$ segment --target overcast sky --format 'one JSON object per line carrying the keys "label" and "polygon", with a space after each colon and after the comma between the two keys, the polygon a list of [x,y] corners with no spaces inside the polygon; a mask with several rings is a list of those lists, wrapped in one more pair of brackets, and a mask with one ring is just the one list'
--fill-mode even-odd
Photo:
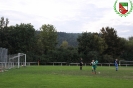
{"label": "overcast sky", "polygon": [[33,28],[38,29],[44,24],[50,24],[54,25],[54,26],[58,32],[77,33],[81,33],[86,31],[89,32],[99,32],[102,27],[108,27],[106,26],[113,27],[117,32],[118,36],[126,38],[133,36],[133,12],[126,17],[121,17],[117,14],[115,12],[113,7],[116,0],[0,0],[0,17],[4,16],[4,18],[8,18],[10,22],[9,25],[13,25],[23,23],[30,23],[35,27]]}

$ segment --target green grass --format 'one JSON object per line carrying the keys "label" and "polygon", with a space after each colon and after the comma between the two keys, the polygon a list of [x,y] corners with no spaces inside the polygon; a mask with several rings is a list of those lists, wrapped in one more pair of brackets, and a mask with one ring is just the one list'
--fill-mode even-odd
{"label": "green grass", "polygon": [[20,69],[11,69],[5,72],[1,72],[0,75],[0,88],[133,88],[133,67],[119,67],[119,71],[115,71],[115,67],[104,67],[98,66],[97,71],[98,72],[100,72],[100,74],[96,74],[96,75],[91,73],[91,66],[84,66],[82,71],[79,70],[79,66],[29,66],[25,67],[21,67]]}

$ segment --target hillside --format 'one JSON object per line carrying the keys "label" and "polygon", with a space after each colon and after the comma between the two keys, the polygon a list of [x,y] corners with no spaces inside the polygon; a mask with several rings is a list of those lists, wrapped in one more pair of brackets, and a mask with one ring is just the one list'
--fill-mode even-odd
{"label": "hillside", "polygon": [[56,46],[60,46],[62,42],[63,41],[67,41],[69,46],[76,47],[78,44],[77,39],[80,34],[81,33],[69,33],[61,32],[56,33],[58,34],[58,39],[57,37],[58,45]]}
{"label": "hillside", "polygon": [[[76,47],[77,47],[78,44],[77,40],[78,36],[82,33],[71,33],[61,32],[57,32],[58,37],[57,38],[57,43],[58,41],[57,47],[59,47],[63,41],[67,41],[69,46]],[[41,33],[39,32],[41,31],[36,31],[37,34]]]}

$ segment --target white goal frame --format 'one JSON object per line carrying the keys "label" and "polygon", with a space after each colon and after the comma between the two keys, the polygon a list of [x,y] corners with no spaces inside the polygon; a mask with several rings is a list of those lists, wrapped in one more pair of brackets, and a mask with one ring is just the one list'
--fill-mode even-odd
{"label": "white goal frame", "polygon": [[[132,61],[120,60],[119,62],[119,66],[123,65],[120,63],[122,62],[126,62],[124,63],[129,62],[133,62],[133,61]],[[128,64],[122,64],[125,65],[127,68],[127,65],[130,65]]]}
{"label": "white goal frame", "polygon": [[[9,61],[13,60],[17,58],[18,60],[17,59],[18,63],[17,61],[18,66],[16,67],[20,68],[20,58],[21,56],[25,56],[24,65],[25,67],[26,65],[26,54],[22,53],[18,53],[17,56],[16,56],[9,58]],[[13,61],[13,67],[15,63]]]}

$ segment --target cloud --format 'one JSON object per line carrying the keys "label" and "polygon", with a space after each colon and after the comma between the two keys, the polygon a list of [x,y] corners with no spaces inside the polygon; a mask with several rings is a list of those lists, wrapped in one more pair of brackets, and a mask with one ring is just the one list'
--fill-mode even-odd
{"label": "cloud", "polygon": [[85,31],[92,32],[99,32],[102,27],[106,27],[107,26],[112,27],[118,31],[118,35],[125,37],[133,35],[131,34],[133,26],[132,16],[133,16],[133,11],[129,16],[125,17],[121,17],[117,14],[115,12],[113,7],[114,5],[115,0],[99,0],[101,1],[93,0],[0,0],[0,17],[4,16],[5,18],[9,18],[10,24],[11,25],[13,25],[23,23],[32,23],[30,24],[34,25],[35,29],[39,29],[40,28],[42,24],[51,24],[55,26],[58,32],[59,31],[67,32],[80,33]]}
{"label": "cloud", "polygon": [[[129,16],[125,17],[121,17],[117,14],[115,13],[113,8],[108,8],[104,9],[102,8],[107,6],[104,4],[103,7],[95,4],[94,2],[95,7],[96,6],[99,6],[93,10],[97,10],[95,11],[97,12],[93,12],[96,13],[92,16],[95,16],[95,14],[100,13],[99,14],[101,15],[100,18],[96,19],[98,20],[92,21],[88,21],[88,23],[84,23],[83,28],[82,27],[83,31],[95,32],[99,32],[102,27],[107,27],[107,26],[115,28],[115,30],[119,31],[118,32],[118,35],[124,37],[128,38],[127,37],[132,35],[131,33],[133,26],[132,28],[133,23],[132,19],[131,19],[133,15],[132,12]],[[109,3],[108,6],[109,7],[110,7]],[[120,32],[123,31],[123,33]],[[99,4],[101,3],[96,3]],[[98,12],[97,11],[98,10]]]}
{"label": "cloud", "polygon": [[[12,0],[14,1],[7,0],[7,2],[2,2],[0,6],[1,10],[0,8],[1,12],[2,10],[7,11],[6,16],[8,17],[12,17],[9,14],[19,17],[20,16],[20,18],[17,19],[20,20],[21,20],[21,16],[23,17],[26,16],[34,16],[34,19],[41,21],[39,22],[50,23],[59,22],[63,22],[71,20],[76,20],[75,18],[79,13],[78,14],[78,9],[80,8],[79,4],[73,4],[75,3],[68,0],[66,3],[65,1],[65,3],[58,0],[30,0]],[[20,14],[20,12],[22,13],[24,14]],[[4,14],[3,14],[4,16],[6,15]],[[22,19],[25,20],[27,19]],[[28,17],[24,17],[26,18]]]}
{"label": "cloud", "polygon": [[132,33],[133,29],[133,25],[129,26],[127,25],[123,25],[119,26],[119,25],[114,28],[117,30],[117,34],[121,37],[128,38],[132,36],[133,36],[133,31]]}

